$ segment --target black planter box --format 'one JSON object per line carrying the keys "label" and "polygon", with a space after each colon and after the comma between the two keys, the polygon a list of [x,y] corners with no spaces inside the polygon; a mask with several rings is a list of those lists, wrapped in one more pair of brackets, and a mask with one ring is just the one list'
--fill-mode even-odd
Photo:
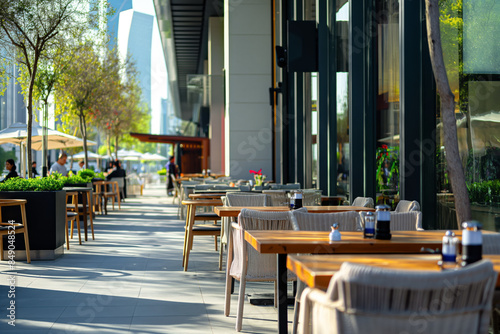
{"label": "black planter box", "polygon": [[[26,214],[31,256],[33,260],[40,259],[44,260],[53,259],[63,254],[65,239],[66,198],[66,192],[62,190],[60,191],[12,191],[0,192],[0,199],[26,199]],[[2,218],[4,222],[14,219],[17,222],[21,222],[21,214],[19,206],[2,208]],[[16,234],[16,250],[25,250],[24,238],[24,234]],[[4,236],[3,244],[6,251],[8,246],[6,235]],[[22,254],[16,254],[16,259],[22,259],[26,252],[19,252]]]}

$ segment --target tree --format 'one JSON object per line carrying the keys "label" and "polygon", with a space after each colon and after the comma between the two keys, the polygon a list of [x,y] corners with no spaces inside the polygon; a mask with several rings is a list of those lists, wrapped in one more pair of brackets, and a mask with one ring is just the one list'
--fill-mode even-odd
{"label": "tree", "polygon": [[455,199],[455,205],[457,216],[457,221],[460,223],[471,219],[471,214],[470,203],[463,169],[459,153],[457,135],[457,131],[455,115],[455,106],[454,95],[451,91],[443,58],[443,52],[441,43],[440,28],[440,12],[438,0],[426,0],[427,35],[432,66],[440,99],[444,134],[444,140],[449,176]]}
{"label": "tree", "polygon": [[107,93],[100,102],[94,116],[98,120],[97,124],[100,124],[100,128],[106,133],[108,150],[108,155],[111,155],[111,140],[114,140],[114,151],[118,152],[121,141],[129,141],[128,133],[140,129],[148,128],[149,118],[147,115],[147,108],[141,100],[142,94],[139,84],[139,74],[133,61],[128,57],[122,62],[116,50],[109,50],[104,61],[104,65],[106,75],[102,83],[106,88]]}
{"label": "tree", "polygon": [[80,133],[83,139],[83,149],[85,153],[85,160],[86,168],[88,168],[87,143],[88,135],[88,123],[91,119],[94,107],[106,92],[103,84],[104,74],[102,64],[96,51],[101,49],[90,41],[86,41],[77,50],[74,55],[73,61],[69,64],[65,72],[61,74],[61,78],[56,87],[55,99],[56,103],[56,113],[61,119],[65,123],[71,124],[71,120],[77,120]]}
{"label": "tree", "polygon": [[78,40],[91,28],[99,28],[100,1],[84,0],[0,0],[0,25],[2,45],[6,51],[13,45],[13,52],[11,56],[11,61],[20,63],[25,67],[29,77],[25,99],[27,104],[28,114],[27,130],[28,134],[27,143],[28,157],[27,162],[30,167],[32,161],[31,152],[31,138],[33,114],[33,93],[41,60],[46,57],[48,50],[59,49],[61,40],[68,38]]}

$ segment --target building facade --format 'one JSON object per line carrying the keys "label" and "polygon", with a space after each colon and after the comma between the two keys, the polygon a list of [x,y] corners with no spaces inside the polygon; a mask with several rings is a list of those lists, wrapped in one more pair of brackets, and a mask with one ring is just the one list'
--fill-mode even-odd
{"label": "building facade", "polygon": [[[211,127],[223,126],[224,172],[236,178],[251,179],[248,169],[262,169],[267,178],[279,182],[299,182],[303,188],[317,187],[326,195],[345,195],[349,201],[359,196],[367,196],[394,205],[400,199],[417,200],[420,204],[426,228],[456,228],[453,194],[447,175],[441,116],[428,49],[424,1],[396,0],[262,0],[242,1],[226,0],[217,4],[221,9],[217,16],[224,21],[224,118],[211,118]],[[443,51],[451,88],[455,95],[459,148],[472,204],[473,217],[492,230],[500,228],[499,192],[500,164],[498,85],[498,64],[500,57],[498,38],[500,4],[494,1],[439,1]],[[175,42],[182,43],[181,31],[176,31],[175,19],[182,10],[178,1],[156,0],[156,11],[164,13],[162,26],[169,28]],[[209,1],[198,0],[191,3],[202,11]],[[211,132],[211,140],[221,140],[216,132]]]}

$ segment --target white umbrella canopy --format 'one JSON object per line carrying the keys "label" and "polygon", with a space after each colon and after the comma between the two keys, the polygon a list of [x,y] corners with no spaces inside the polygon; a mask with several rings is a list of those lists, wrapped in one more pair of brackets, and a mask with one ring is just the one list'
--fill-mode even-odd
{"label": "white umbrella canopy", "polygon": [[118,158],[119,160],[130,161],[138,161],[142,159],[143,154],[139,152],[132,150],[128,150],[122,149],[117,152],[118,154]]}
{"label": "white umbrella canopy", "polygon": [[[48,145],[47,149],[63,149],[73,147],[78,147],[83,146],[83,140],[77,137],[73,136],[51,129],[47,129],[48,134],[47,139]],[[8,143],[21,145],[19,144],[27,142],[27,125],[24,123],[15,123],[0,132],[0,144]],[[42,127],[38,124],[34,122],[32,128],[32,149],[39,151],[42,150]],[[96,145],[95,142],[87,140],[87,145]]]}
{"label": "white umbrella canopy", "polygon": [[168,158],[158,154],[156,154],[146,153],[142,155],[142,160],[149,161],[161,161],[168,160]]}
{"label": "white umbrella canopy", "polygon": [[[101,159],[106,157],[98,154],[91,152],[88,151],[87,154],[88,159]],[[73,158],[77,159],[81,159],[85,158],[85,152],[83,151],[73,155]]]}

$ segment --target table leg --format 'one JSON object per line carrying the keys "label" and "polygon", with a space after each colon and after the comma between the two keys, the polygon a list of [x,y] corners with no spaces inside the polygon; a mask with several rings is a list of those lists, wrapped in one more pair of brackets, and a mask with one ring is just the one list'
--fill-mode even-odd
{"label": "table leg", "polygon": [[288,333],[287,310],[288,306],[287,291],[287,267],[286,269],[287,254],[277,254],[277,268],[278,302],[278,333],[283,334]]}
{"label": "table leg", "polygon": [[87,194],[86,192],[82,192],[82,202],[83,208],[84,234],[84,240],[87,241],[88,241],[87,232],[87,207],[86,209],[87,201]]}

